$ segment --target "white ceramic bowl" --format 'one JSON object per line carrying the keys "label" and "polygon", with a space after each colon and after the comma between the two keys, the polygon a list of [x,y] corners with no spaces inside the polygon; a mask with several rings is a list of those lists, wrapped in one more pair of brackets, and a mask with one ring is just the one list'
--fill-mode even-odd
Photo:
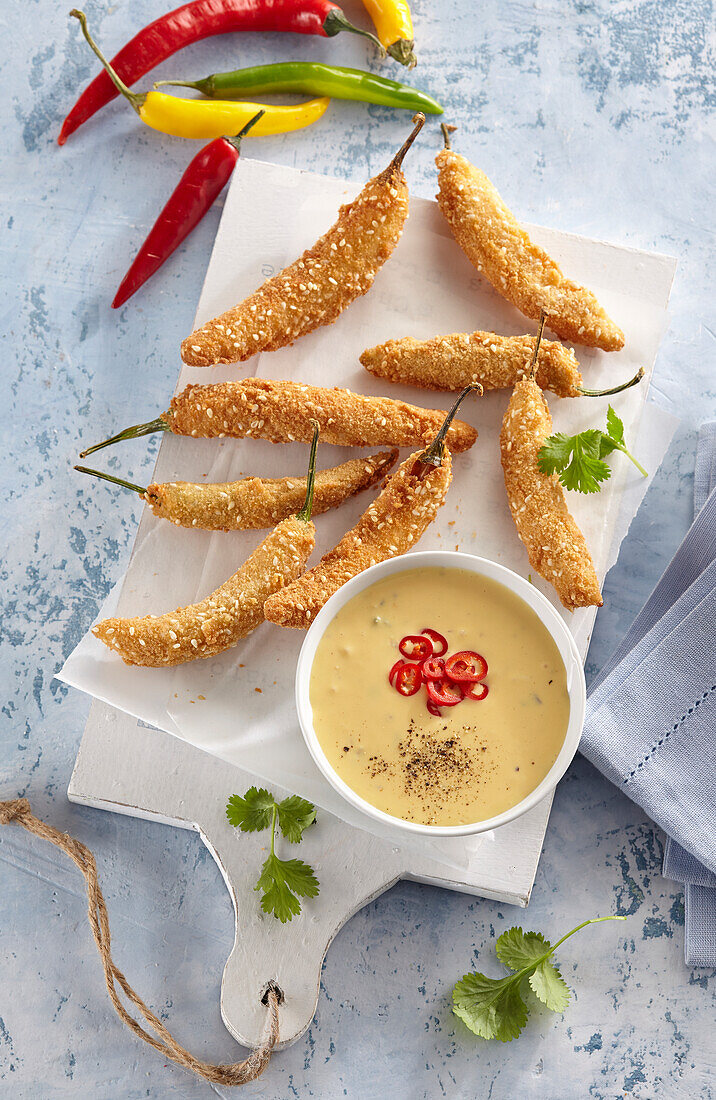
{"label": "white ceramic bowl", "polygon": [[[581,737],[586,707],[586,687],[582,663],[570,632],[549,601],[529,582],[504,566],[476,556],[452,551],[417,552],[376,564],[348,582],[326,602],[308,631],[299,656],[296,675],[296,702],[299,721],[306,744],[317,766],[334,789],[352,805],[373,819],[397,830],[432,836],[464,836],[493,830],[526,813],[553,791],[574,757]],[[433,826],[404,820],[384,812],[357,795],[336,772],[326,757],[314,729],[309,691],[312,666],[318,645],[328,625],[342,607],[356,595],[387,575],[421,567],[446,567],[470,571],[499,582],[519,597],[535,612],[554,640],[565,666],[570,708],[568,725],[562,747],[550,771],[530,794],[509,810],[485,820],[456,826]]]}

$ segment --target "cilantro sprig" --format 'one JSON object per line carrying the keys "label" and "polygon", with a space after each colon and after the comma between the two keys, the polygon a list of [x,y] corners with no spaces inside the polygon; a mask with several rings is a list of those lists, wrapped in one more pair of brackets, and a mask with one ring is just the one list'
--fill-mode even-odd
{"label": "cilantro sprig", "polygon": [[610,404],[607,413],[607,430],[589,429],[572,436],[561,433],[553,434],[546,439],[538,455],[538,464],[541,471],[546,474],[558,473],[560,481],[565,488],[586,493],[599,492],[601,484],[611,477],[611,468],[603,459],[613,451],[618,449],[631,460],[645,478],[648,473],[627,448],[624,442],[624,425]]}
{"label": "cilantro sprig", "polygon": [[233,795],[228,801],[226,811],[229,823],[245,832],[255,832],[271,828],[271,846],[270,853],[263,864],[255,890],[262,891],[261,907],[264,912],[271,913],[284,924],[302,911],[299,897],[316,897],[319,892],[319,884],[312,867],[300,859],[281,860],[275,853],[276,824],[285,839],[291,843],[300,843],[304,830],[316,821],[316,809],[312,803],[296,795],[288,796],[278,803],[265,788],[250,787],[243,796]]}
{"label": "cilantro sprig", "polygon": [[497,957],[512,973],[501,978],[490,978],[479,972],[467,973],[453,988],[453,1011],[478,1037],[508,1042],[519,1036],[527,1021],[528,1006],[523,997],[527,985],[539,1000],[554,1012],[564,1012],[570,998],[570,991],[556,966],[550,960],[557,948],[575,933],[588,925],[610,920],[626,920],[624,916],[608,916],[585,921],[569,932],[553,945],[539,932],[525,932],[519,927],[514,927],[501,934],[495,945]]}

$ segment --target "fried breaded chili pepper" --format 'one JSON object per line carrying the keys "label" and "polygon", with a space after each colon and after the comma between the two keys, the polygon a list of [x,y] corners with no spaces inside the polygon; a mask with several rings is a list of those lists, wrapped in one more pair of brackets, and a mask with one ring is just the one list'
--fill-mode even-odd
{"label": "fried breaded chili pepper", "polygon": [[[295,513],[303,501],[307,488],[307,478],[268,478],[252,477],[233,482],[210,484],[182,482],[151,484],[145,488],[108,474],[76,465],[75,469],[137,492],[148,504],[156,516],[167,519],[175,525],[204,530],[235,530],[268,528]],[[350,460],[336,467],[316,472],[312,516],[320,514],[340,505],[351,496],[377,483],[397,461],[398,450]]]}
{"label": "fried breaded chili pepper", "polygon": [[[210,36],[239,31],[271,32],[283,31],[332,37],[342,31],[349,31],[370,39],[383,52],[379,42],[372,34],[352,25],[338,6],[328,0],[210,0],[193,0],[162,16],[142,29],[112,58],[111,65],[124,83],[130,86],[146,73],[185,46]],[[120,93],[105,71],[101,71],[82,93],[64,121],[58,141],[61,146],[73,132]]]}
{"label": "fried breaded chili pepper", "polygon": [[381,44],[393,58],[402,64],[411,68],[418,63],[414,53],[414,34],[411,13],[407,0],[363,0],[364,5],[372,18]]}
{"label": "fried breaded chili pepper", "polygon": [[376,563],[402,554],[411,549],[434,519],[447,494],[452,475],[451,455],[445,443],[451,421],[464,397],[472,390],[481,391],[481,387],[472,385],[463,391],[444,420],[443,425],[427,450],[413,454],[401,464],[356,524],[318,564],[280,592],[268,598],[265,608],[266,619],[281,626],[305,629],[334,592],[350,579]]}
{"label": "fried breaded chili pepper", "polygon": [[[144,93],[133,93],[117,76],[88,32],[86,18],[83,12],[74,8],[70,14],[79,20],[85,39],[104,66],[109,77],[146,125],[165,134],[193,139],[211,139],[238,132],[261,108],[261,104],[233,101],[183,99],[155,91]],[[262,117],[253,130],[253,136],[263,136],[293,131],[310,125],[323,115],[330,101],[325,97],[293,106],[264,106]]]}
{"label": "fried breaded chili pepper", "polygon": [[184,362],[195,367],[243,361],[260,352],[279,349],[321,326],[332,323],[351,302],[369,290],[377,272],[391,254],[400,237],[408,212],[408,187],[401,168],[402,160],[425,122],[425,115],[418,114],[413,131],[386,169],[368,182],[353,202],[341,207],[337,222],[297,260],[278,274],[266,280],[261,287],[238,305],[194,331],[182,344],[181,355]]}
{"label": "fried breaded chili pepper", "polygon": [[[276,443],[310,441],[313,418],[320,422],[322,442],[348,446],[412,446],[422,444],[439,429],[444,414],[439,410],[427,409],[391,399],[354,393],[346,389],[315,387],[295,382],[249,379],[203,386],[190,385],[172,399],[170,409],[153,421],[132,426],[81,453],[82,458],[108,445],[161,431],[182,435],[207,438],[261,438]],[[478,433],[466,422],[457,419],[450,427],[447,443],[454,453],[470,449]]]}
{"label": "fried breaded chili pepper", "polygon": [[163,615],[132,618],[108,618],[93,628],[94,635],[119,654],[126,664],[150,667],[166,667],[216,655],[232,647],[264,621],[264,604],[267,599],[300,575],[315,544],[315,528],[311,518],[316,453],[319,429],[316,422],[311,448],[305,502],[301,511],[278,524],[232,577],[202,601]]}
{"label": "fried breaded chili pepper", "polygon": [[436,156],[439,184],[438,203],[458,243],[470,261],[501,295],[511,302],[527,317],[537,320],[543,310],[546,314],[548,327],[560,337],[578,344],[598,347],[606,351],[617,350],[624,346],[624,335],[608,316],[590,291],[566,278],[557,264],[545,251],[534,243],[503,201],[486,175],[450,148],[447,127],[443,126],[446,147]]}
{"label": "fried breaded chili pepper", "polygon": [[[511,387],[526,374],[529,353],[533,346],[533,336],[503,336],[488,332],[477,331],[437,336],[423,341],[409,337],[389,341],[365,350],[360,357],[360,362],[369,373],[392,382],[440,390],[459,390],[472,381],[479,381],[486,390]],[[583,388],[579,364],[572,350],[557,342],[542,340],[539,367],[536,379],[541,389],[551,391],[561,397],[604,396],[620,392],[638,383],[643,376],[643,368],[633,378],[623,385],[600,391]]]}
{"label": "fried breaded chili pepper", "polygon": [[154,87],[172,86],[192,88],[211,98],[229,99],[242,98],[244,94],[292,93],[358,101],[423,112],[427,114],[443,114],[443,108],[428,94],[414,87],[362,70],[317,62],[292,61],[251,67],[225,72],[215,73],[196,81],[166,80],[155,82]]}
{"label": "fried breaded chili pepper", "polygon": [[544,396],[534,377],[545,319],[543,315],[528,377],[517,382],[504,417],[500,438],[501,458],[510,510],[519,536],[526,548],[531,566],[554,586],[564,606],[570,610],[593,605],[601,606],[603,601],[595,571],[583,534],[568,510],[563,490],[556,475],[545,475],[538,466],[538,454],[545,440],[552,432],[552,419]]}

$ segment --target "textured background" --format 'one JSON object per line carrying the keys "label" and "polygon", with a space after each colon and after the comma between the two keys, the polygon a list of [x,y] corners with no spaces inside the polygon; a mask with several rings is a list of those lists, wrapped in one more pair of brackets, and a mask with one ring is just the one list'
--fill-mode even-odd
{"label": "textured background", "polygon": [[[60,149],[53,143],[64,113],[96,66],[62,4],[39,0],[19,8],[2,5],[2,179],[3,453],[7,460],[2,504],[2,739],[0,795],[27,794],[38,813],[93,847],[109,903],[117,962],[180,1039],[202,1058],[229,1061],[241,1054],[220,1023],[219,978],[232,940],[232,913],[222,881],[198,836],[68,804],[65,793],[89,700],[52,680],[126,565],[139,510],[131,495],[91,485],[70,470],[80,445],[164,407],[178,369],[178,339],[189,330],[221,204],[153,282],[118,314],[107,306],[136,248],[196,147],[143,129],[127,105],[114,103]],[[683,964],[683,897],[677,885],[660,878],[661,841],[644,815],[579,758],[559,788],[529,912],[407,883],[357,914],[327,955],[318,1014],[306,1038],[276,1058],[262,1081],[244,1091],[254,1097],[434,1098],[715,1097],[713,1040],[714,974]],[[695,429],[714,414],[712,281],[714,49],[712,4],[706,0],[415,1],[420,63],[412,78],[440,97],[460,127],[459,148],[496,179],[507,200],[529,220],[679,256],[670,325],[657,364],[652,397],[682,420],[673,445],[608,579],[587,668],[596,670],[634,617],[690,523]],[[228,1094],[167,1065],[120,1026],[108,1002],[86,920],[79,874],[42,843],[9,828],[0,835],[0,1094],[19,1098],[201,1098]],[[447,997],[453,981],[476,963],[495,974],[493,938],[516,921],[556,937],[583,918],[612,911],[628,914],[628,923],[587,930],[560,953],[574,998],[564,1019],[539,1014],[512,1046],[480,1043],[450,1014]],[[247,155],[362,179],[381,167],[405,129],[405,119],[382,108],[335,103],[320,126],[299,135],[246,144]],[[396,66],[381,66],[362,43],[345,35],[330,41],[289,36],[228,38],[203,43],[165,64],[162,74],[189,77],[246,63],[302,57],[365,65],[400,79]],[[133,0],[110,7],[92,1],[87,9],[94,31],[110,53],[164,8],[158,0]],[[408,176],[416,193],[433,193],[433,123],[410,157]],[[150,473],[155,444],[144,439],[109,461],[140,482]]]}

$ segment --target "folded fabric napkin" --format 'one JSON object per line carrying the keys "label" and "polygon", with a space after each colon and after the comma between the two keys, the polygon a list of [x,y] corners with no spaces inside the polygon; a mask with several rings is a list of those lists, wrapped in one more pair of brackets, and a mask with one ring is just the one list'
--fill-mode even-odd
{"label": "folded fabric napkin", "polygon": [[667,833],[664,874],[685,883],[686,932],[685,951],[687,964],[699,966],[716,966],[716,423],[705,425],[699,436],[695,482],[695,519],[691,529],[627,635],[591,685],[584,733],[580,748],[584,755],[646,811]]}

